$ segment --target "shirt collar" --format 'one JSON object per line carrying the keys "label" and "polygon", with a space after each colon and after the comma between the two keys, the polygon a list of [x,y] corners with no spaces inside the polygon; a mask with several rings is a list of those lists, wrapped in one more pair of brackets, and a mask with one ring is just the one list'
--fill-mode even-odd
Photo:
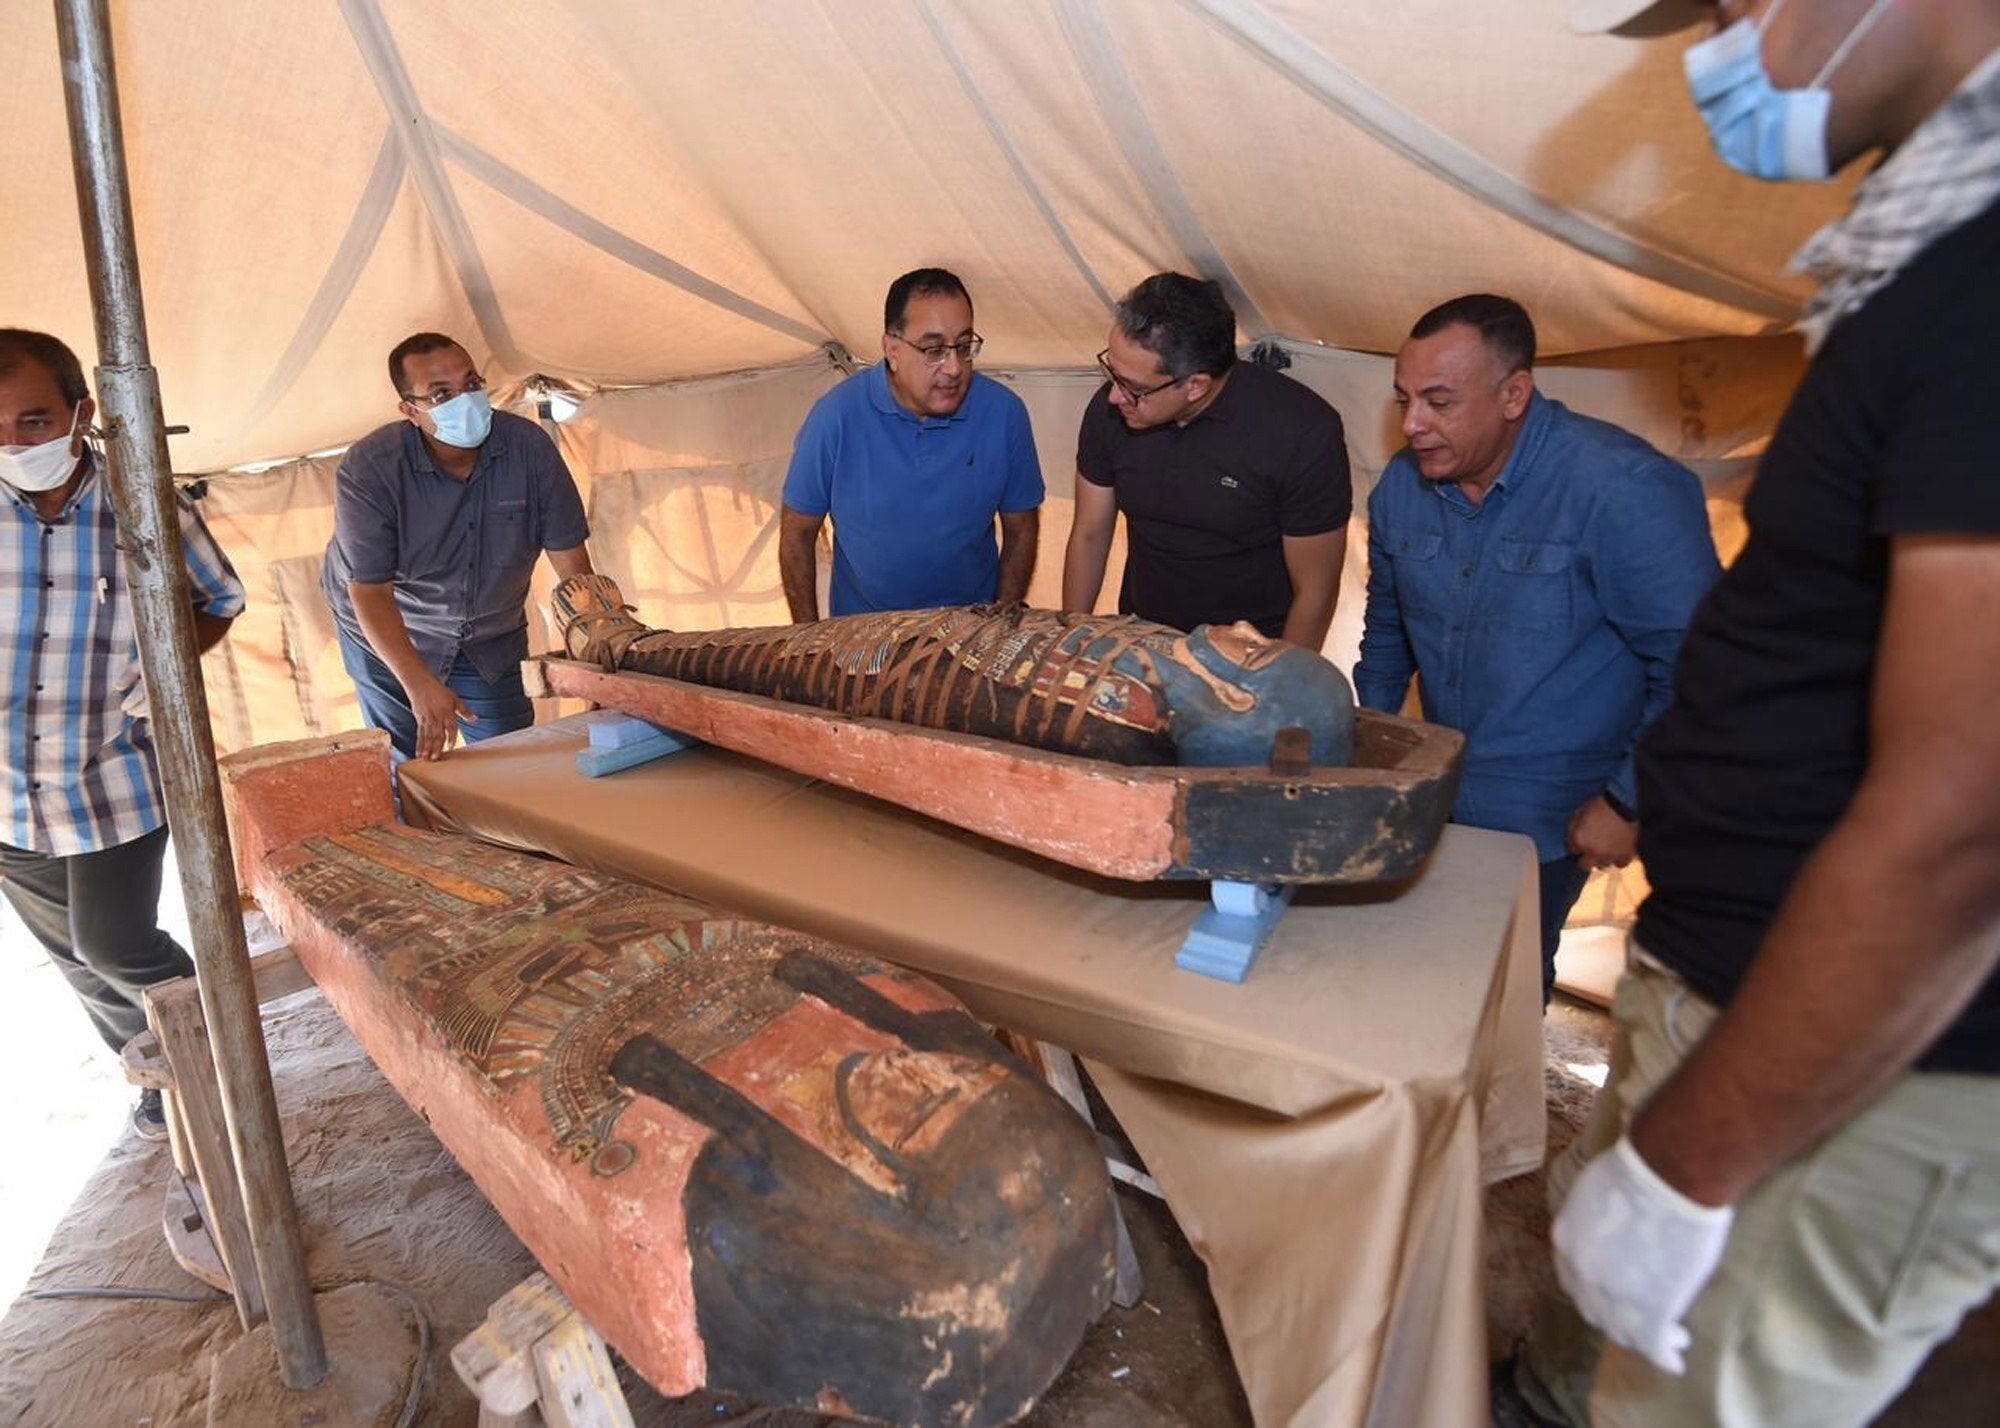
{"label": "shirt collar", "polygon": [[[419,428],[406,420],[402,421],[406,451],[410,454],[414,470],[457,483],[458,479],[443,471],[437,466],[430,448]],[[490,462],[495,440],[494,434],[490,430],[487,439],[481,444],[473,467],[465,479],[468,483]]]}
{"label": "shirt collar", "polygon": [[1182,428],[1191,427],[1205,420],[1212,419],[1223,422],[1230,422],[1235,415],[1234,408],[1240,403],[1239,390],[1241,385],[1235,376],[1245,365],[1245,359],[1238,359],[1228,369],[1221,389],[1210,403]]}
{"label": "shirt collar", "polygon": [[1524,417],[1521,430],[1505,464],[1494,482],[1494,487],[1509,489],[1530,469],[1545,441],[1553,416],[1550,402],[1537,390],[1531,392],[1528,410]]}
{"label": "shirt collar", "polygon": [[885,414],[895,416],[919,426],[943,425],[965,419],[974,397],[979,378],[977,373],[972,374],[967,384],[966,396],[954,413],[944,417],[920,416],[911,412],[897,400],[889,385],[888,363],[883,359],[864,372],[865,389],[874,408]]}

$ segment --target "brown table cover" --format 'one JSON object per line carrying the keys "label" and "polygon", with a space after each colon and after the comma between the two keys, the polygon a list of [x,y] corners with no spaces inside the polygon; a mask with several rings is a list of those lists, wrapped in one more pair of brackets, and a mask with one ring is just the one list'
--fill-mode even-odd
{"label": "brown table cover", "polygon": [[1080,1053],[1201,1257],[1258,1424],[1460,1428],[1485,1421],[1482,1185],[1539,1166],[1544,1137],[1535,872],[1531,843],[1519,836],[1450,827],[1420,876],[1394,890],[1304,889],[1241,986],[1176,970],[1172,957],[1206,896],[1200,886],[1120,883],[1057,866],[882,803],[721,751],[703,748],[601,779],[584,778],[574,764],[588,716],[576,716],[402,769],[404,812],[413,821],[628,876],[881,955],[935,977],[980,1016]]}

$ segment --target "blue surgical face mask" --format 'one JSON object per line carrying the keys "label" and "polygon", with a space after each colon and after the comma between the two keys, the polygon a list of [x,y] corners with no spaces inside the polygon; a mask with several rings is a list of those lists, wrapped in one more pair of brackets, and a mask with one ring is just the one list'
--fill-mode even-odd
{"label": "blue surgical face mask", "polygon": [[483,390],[466,391],[430,410],[435,438],[445,445],[463,449],[472,449],[482,444],[490,432],[492,411],[488,394]]}
{"label": "blue surgical face mask", "polygon": [[1831,173],[1826,131],[1832,95],[1825,85],[1888,7],[1890,0],[1877,0],[1805,89],[1779,90],[1771,80],[1761,53],[1762,35],[1785,2],[1778,0],[1763,15],[1761,26],[1746,17],[1686,50],[1684,66],[1692,96],[1708,127],[1716,152],[1727,163],[1747,175],[1769,180],[1823,180]]}

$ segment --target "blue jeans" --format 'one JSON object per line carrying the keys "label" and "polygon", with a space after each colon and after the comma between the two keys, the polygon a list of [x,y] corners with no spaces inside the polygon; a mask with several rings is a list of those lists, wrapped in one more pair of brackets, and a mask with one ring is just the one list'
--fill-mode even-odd
{"label": "blue jeans", "polygon": [[1590,875],[1573,855],[1538,864],[1542,939],[1542,981],[1544,1007],[1549,1003],[1555,983],[1555,958],[1563,925]]}
{"label": "blue jeans", "polygon": [[[475,716],[474,720],[459,719],[459,733],[467,745],[528,727],[534,723],[534,708],[525,691],[518,665],[510,669],[498,679],[488,682],[461,650],[443,681]],[[354,682],[365,724],[390,733],[397,763],[414,756],[418,731],[414,712],[399,680],[365,643],[340,630],[339,639],[344,666]]]}

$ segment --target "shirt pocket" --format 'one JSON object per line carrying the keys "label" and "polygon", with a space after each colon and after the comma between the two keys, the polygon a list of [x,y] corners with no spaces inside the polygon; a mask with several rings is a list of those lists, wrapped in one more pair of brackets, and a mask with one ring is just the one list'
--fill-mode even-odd
{"label": "shirt pocket", "polygon": [[535,555],[532,526],[529,516],[529,504],[524,498],[495,500],[486,508],[482,561],[490,568],[508,569],[524,561],[532,563]]}
{"label": "shirt pocket", "polygon": [[1541,632],[1565,629],[1571,622],[1573,605],[1571,572],[1575,551],[1574,544],[1509,537],[1501,540],[1495,562],[1496,576],[1486,592],[1489,617],[1497,624],[1515,630]]}
{"label": "shirt pocket", "polygon": [[1441,531],[1411,533],[1393,538],[1387,545],[1394,567],[1396,593],[1399,605],[1406,610],[1442,611],[1445,603],[1441,555],[1443,540]]}

